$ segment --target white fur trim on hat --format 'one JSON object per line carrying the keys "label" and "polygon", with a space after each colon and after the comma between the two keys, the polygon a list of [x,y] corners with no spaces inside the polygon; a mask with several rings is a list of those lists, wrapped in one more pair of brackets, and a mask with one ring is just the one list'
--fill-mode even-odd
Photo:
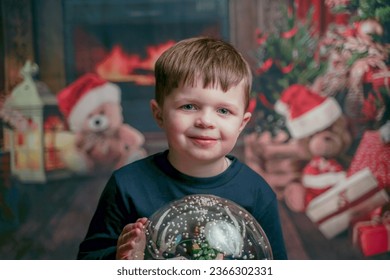
{"label": "white fur trim on hat", "polygon": [[346,178],[346,172],[342,171],[340,172],[329,172],[321,174],[315,175],[306,175],[302,176],[302,182],[305,187],[309,188],[318,189],[322,189],[331,186],[335,185],[335,184],[340,182]]}
{"label": "white fur trim on hat", "polygon": [[118,86],[112,83],[108,82],[92,89],[81,98],[74,106],[72,110],[69,115],[69,121],[70,127],[72,131],[79,131],[81,128],[83,123],[89,114],[91,112],[97,108],[101,105],[107,102],[112,102],[116,103],[120,102],[120,90]]}
{"label": "white fur trim on hat", "polygon": [[279,100],[275,103],[275,104],[274,108],[276,112],[284,116],[286,116],[288,113],[288,108],[285,103]]}
{"label": "white fur trim on hat", "polygon": [[323,102],[311,110],[296,118],[292,119],[288,116],[286,124],[292,136],[297,139],[306,137],[325,129],[334,123],[342,114],[341,108],[337,102],[334,98],[329,97]]}

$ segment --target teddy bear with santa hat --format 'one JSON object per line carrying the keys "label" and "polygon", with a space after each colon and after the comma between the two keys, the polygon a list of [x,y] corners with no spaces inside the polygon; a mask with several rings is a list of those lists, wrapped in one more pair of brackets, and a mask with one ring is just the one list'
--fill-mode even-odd
{"label": "teddy bear with santa hat", "polygon": [[69,85],[58,93],[57,97],[59,108],[66,119],[73,137],[62,153],[64,161],[66,162],[69,169],[77,173],[88,174],[107,171],[111,171],[137,159],[144,157],[146,153],[142,146],[145,140],[143,134],[136,129],[125,123],[123,119],[121,103],[121,93],[120,88],[116,85],[103,79],[99,76],[91,73],[87,73]]}
{"label": "teddy bear with santa hat", "polygon": [[324,97],[314,92],[307,87],[302,85],[295,84],[286,89],[282,94],[280,99],[275,103],[275,111],[286,117],[286,125],[293,139],[306,139],[307,147],[312,157],[303,169],[301,179],[291,183],[285,188],[284,197],[287,206],[292,210],[298,212],[304,211],[312,200],[319,195],[323,193],[342,180],[346,178],[346,174],[345,169],[338,159],[349,147],[351,143],[351,134],[349,131],[346,119],[337,101],[331,97]]}

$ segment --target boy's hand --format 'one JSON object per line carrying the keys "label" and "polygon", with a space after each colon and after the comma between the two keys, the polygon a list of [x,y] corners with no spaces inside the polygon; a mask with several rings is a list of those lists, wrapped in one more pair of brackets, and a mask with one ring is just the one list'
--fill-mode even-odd
{"label": "boy's hand", "polygon": [[118,239],[117,248],[116,259],[121,260],[142,260],[144,257],[144,252],[146,243],[146,239],[144,227],[147,222],[147,218],[140,218],[134,223],[127,224],[123,229]]}

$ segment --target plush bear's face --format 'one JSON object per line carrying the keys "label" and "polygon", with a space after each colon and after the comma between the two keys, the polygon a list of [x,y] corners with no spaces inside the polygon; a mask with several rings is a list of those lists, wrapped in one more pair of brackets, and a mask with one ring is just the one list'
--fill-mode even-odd
{"label": "plush bear's face", "polygon": [[328,128],[324,130],[319,132],[312,136],[309,142],[309,150],[313,156],[322,156],[328,158],[336,157],[348,148],[351,142],[351,136],[344,118],[339,118],[333,125]]}
{"label": "plush bear's face", "polygon": [[87,132],[96,132],[105,133],[109,134],[117,130],[123,122],[122,109],[120,104],[108,102],[101,105],[90,113],[83,123],[82,127],[82,131]]}

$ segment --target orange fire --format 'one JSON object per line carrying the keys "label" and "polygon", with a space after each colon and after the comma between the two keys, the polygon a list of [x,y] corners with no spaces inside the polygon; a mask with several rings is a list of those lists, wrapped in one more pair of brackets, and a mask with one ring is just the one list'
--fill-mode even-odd
{"label": "orange fire", "polygon": [[154,76],[152,73],[148,74],[137,74],[134,72],[138,69],[153,72],[155,62],[161,54],[175,43],[174,41],[168,41],[168,42],[155,46],[148,46],[146,50],[147,55],[146,59],[142,59],[139,55],[133,54],[126,54],[120,45],[115,45],[109,54],[102,62],[97,64],[96,71],[102,78],[114,82],[133,82],[138,85],[154,85]]}

